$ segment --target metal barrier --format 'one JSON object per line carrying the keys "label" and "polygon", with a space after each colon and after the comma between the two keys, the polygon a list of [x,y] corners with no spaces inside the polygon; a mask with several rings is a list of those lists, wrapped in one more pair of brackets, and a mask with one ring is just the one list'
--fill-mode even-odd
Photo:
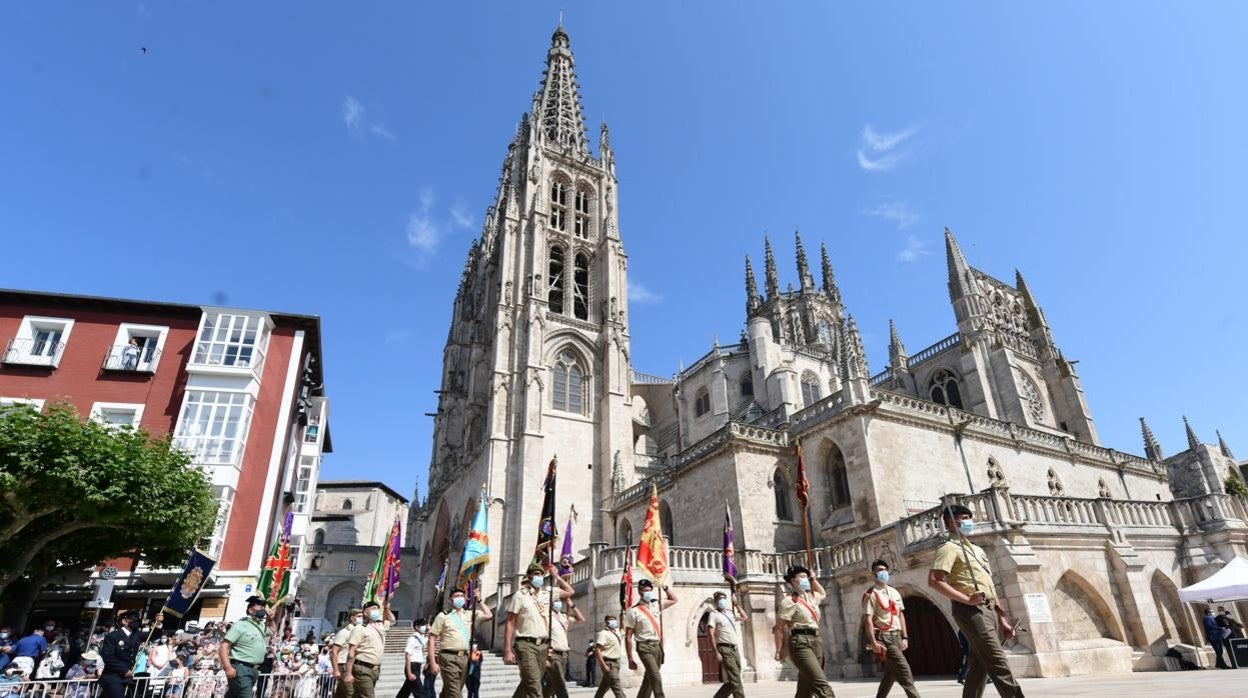
{"label": "metal barrier", "polygon": [[[168,676],[158,677],[139,676],[124,686],[126,698],[222,698],[226,692],[227,680],[222,671],[206,675],[197,672],[185,677]],[[331,674],[316,674],[269,673],[260,675],[255,686],[255,698],[331,698],[336,682]],[[30,680],[15,684],[0,684],[0,698],[99,698],[102,692],[97,678],[66,680]]]}

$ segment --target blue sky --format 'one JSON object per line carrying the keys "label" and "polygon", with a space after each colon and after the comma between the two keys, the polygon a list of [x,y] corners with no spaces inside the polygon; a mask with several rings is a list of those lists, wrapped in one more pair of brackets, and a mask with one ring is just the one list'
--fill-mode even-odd
{"label": "blue sky", "polygon": [[952,227],[972,264],[1006,281],[1021,268],[1067,356],[1075,359],[1104,444],[1141,453],[1137,418],[1145,415],[1170,454],[1186,447],[1179,415],[1186,414],[1206,442],[1217,428],[1247,456],[1242,359],[1248,327],[1243,307],[1248,99],[1243,89],[1248,8],[1234,3],[1045,3],[1034,8],[981,4],[601,3],[5,3],[0,10],[0,197],[0,286],[199,303],[321,314],[336,453],[326,461],[324,477],[374,477],[406,493],[426,472],[441,352],[463,257],[493,194],[505,146],[542,73],[545,52],[562,4],[577,63],[591,135],[608,119],[619,166],[621,231],[630,259],[635,368],[665,375],[707,351],[715,335],[732,342],[743,324],[742,256],[749,252],[761,270],[762,235],[771,233],[784,282],[794,279],[792,231],[799,226],[810,251],[827,241],[848,307],[859,320],[873,371],[887,362],[887,321],[894,318],[911,353],[953,332],[940,233]]}

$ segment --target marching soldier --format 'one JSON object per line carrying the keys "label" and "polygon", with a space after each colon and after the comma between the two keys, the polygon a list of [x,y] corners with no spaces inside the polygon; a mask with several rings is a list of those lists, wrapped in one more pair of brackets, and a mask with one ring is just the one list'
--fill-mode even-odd
{"label": "marching soldier", "polygon": [[233,623],[219,647],[219,660],[227,678],[226,698],[252,698],[256,683],[260,676],[260,665],[264,662],[268,640],[273,632],[273,619],[268,616],[265,599],[259,596],[251,596],[246,599],[246,609],[247,617]]}
{"label": "marching soldier", "polygon": [[[806,567],[798,565],[789,568],[783,578],[791,587],[791,591],[782,599],[774,636],[777,648],[775,656],[776,661],[782,661],[787,652],[799,674],[796,697],[805,698],[813,695],[822,698],[833,698],[835,694],[823,671],[823,657],[822,642],[819,627],[820,615],[817,609],[826,596],[825,590]],[[786,629],[789,635],[786,643]]]}
{"label": "marching soldier", "polygon": [[528,568],[520,590],[513,595],[507,616],[504,639],[504,663],[520,665],[520,683],[513,694],[514,698],[541,698],[543,694],[542,677],[546,672],[551,649],[548,643],[554,632],[551,603],[571,596],[571,587],[556,574],[554,578],[561,588],[544,591],[546,570],[540,564],[532,564]]}
{"label": "marching soldier", "polygon": [[653,583],[646,578],[637,583],[642,598],[624,613],[625,639],[625,649],[630,669],[636,671],[638,665],[633,659],[633,644],[635,638],[637,655],[645,669],[644,677],[636,698],[665,698],[662,684],[661,667],[664,659],[660,617],[663,610],[676,604],[678,600],[669,587],[663,587],[665,598],[661,606],[656,603],[657,597]]}
{"label": "marching soldier", "polygon": [[919,693],[915,687],[911,670],[903,653],[909,646],[903,599],[898,591],[889,585],[889,566],[884,560],[876,560],[871,567],[876,579],[874,586],[863,594],[864,623],[871,650],[884,664],[884,674],[877,690],[877,698],[883,698],[889,694],[894,683],[900,684],[908,698],[919,698]]}
{"label": "marching soldier", "polygon": [[346,621],[333,637],[330,644],[330,653],[332,674],[336,681],[333,698],[353,698],[355,683],[342,681],[347,657],[349,652],[348,641],[355,627],[363,623],[362,609],[352,607],[348,612]]}
{"label": "marching soldier", "polygon": [[737,647],[739,638],[738,625],[746,620],[745,614],[735,603],[735,599],[721,591],[714,594],[716,609],[710,615],[708,630],[711,642],[719,654],[721,664],[723,684],[713,698],[726,698],[731,695],[735,698],[744,698],[740,667],[740,661]]}
{"label": "marching soldier", "polygon": [[943,518],[951,538],[938,548],[928,580],[928,585],[951,600],[953,618],[968,641],[968,667],[963,690],[964,698],[980,696],[988,679],[992,680],[1001,696],[1012,698],[1024,696],[1021,688],[1012,674],[997,631],[1007,640],[1014,635],[1014,630],[1005,612],[997,603],[994,583],[986,554],[983,549],[966,539],[974,527],[972,511],[965,506],[951,505],[945,508]]}
{"label": "marching soldier", "polygon": [[601,671],[601,680],[594,698],[603,698],[609,689],[615,698],[625,698],[625,694],[620,685],[619,672],[619,665],[623,651],[623,643],[618,630],[618,619],[613,615],[606,615],[604,621],[604,628],[598,632],[594,642],[594,653],[598,666]]}
{"label": "marching soldier", "polygon": [[[566,679],[566,672],[570,649],[567,633],[570,626],[583,622],[584,618],[569,596],[568,600],[556,599],[553,603],[550,655],[546,666],[546,681],[543,696],[547,698],[554,696],[558,698],[568,698]],[[563,585],[567,583],[555,572],[554,576]]]}
{"label": "marching soldier", "polygon": [[[473,612],[467,608],[467,595],[463,589],[454,589],[451,594],[452,608],[438,615],[431,626],[428,645],[428,655],[426,665],[431,674],[435,676],[441,673],[443,682],[440,698],[462,698],[472,636]],[[480,604],[479,590],[475,602],[479,609],[476,620],[483,621],[493,618],[488,606]]]}
{"label": "marching soldier", "polygon": [[387,611],[388,618],[384,619],[381,606],[374,601],[369,601],[363,605],[364,623],[354,628],[348,640],[348,652],[342,679],[344,683],[354,683],[354,698],[374,698],[374,689],[380,674],[381,663],[385,650],[385,634],[395,617]]}
{"label": "marching soldier", "polygon": [[137,631],[140,614],[137,609],[125,612],[119,618],[119,627],[105,636],[100,647],[103,669],[98,681],[103,698],[122,698],[125,692],[125,688],[132,680],[136,657],[142,639]]}

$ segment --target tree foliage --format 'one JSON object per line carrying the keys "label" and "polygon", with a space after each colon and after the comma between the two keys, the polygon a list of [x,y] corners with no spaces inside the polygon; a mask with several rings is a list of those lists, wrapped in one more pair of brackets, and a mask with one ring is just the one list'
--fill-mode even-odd
{"label": "tree foliage", "polygon": [[106,560],[140,552],[150,565],[176,565],[185,558],[186,552],[212,531],[218,504],[206,473],[192,466],[186,454],[172,448],[170,438],[153,438],[141,430],[111,427],[81,417],[71,405],[58,402],[42,413],[26,405],[0,408],[0,592],[25,575],[40,576],[63,570],[88,567]]}

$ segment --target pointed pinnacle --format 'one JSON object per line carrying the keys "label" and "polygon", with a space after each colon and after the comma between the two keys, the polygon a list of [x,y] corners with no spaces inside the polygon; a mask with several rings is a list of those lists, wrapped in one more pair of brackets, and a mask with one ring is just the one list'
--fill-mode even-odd
{"label": "pointed pinnacle", "polygon": [[906,351],[903,343],[900,337],[894,321],[890,318],[889,322],[890,338],[890,343],[889,347],[891,356],[906,356]]}
{"label": "pointed pinnacle", "polygon": [[813,278],[810,273],[806,253],[800,235],[800,230],[795,230],[795,254],[800,286],[803,290],[814,287]]}
{"label": "pointed pinnacle", "polygon": [[1214,432],[1217,434],[1219,448],[1222,455],[1227,458],[1234,459],[1234,456],[1219,430]]}
{"label": "pointed pinnacle", "polygon": [[826,245],[822,241],[820,246],[821,252],[822,288],[834,302],[839,302],[840,294],[827,251]]}
{"label": "pointed pinnacle", "polygon": [[745,281],[747,300],[747,310],[753,309],[757,303],[758,292],[756,279],[748,253],[745,257]]}
{"label": "pointed pinnacle", "polygon": [[1150,428],[1143,417],[1139,418],[1141,426],[1145,452],[1145,456],[1151,460],[1155,460],[1159,461],[1165,459],[1161,447]]}
{"label": "pointed pinnacle", "polygon": [[765,284],[766,294],[769,299],[779,294],[778,279],[778,275],[773,251],[767,236],[764,237],[765,247]]}
{"label": "pointed pinnacle", "polygon": [[970,268],[950,229],[946,227],[944,232],[945,236],[948,272],[948,282],[951,299],[956,300],[966,295],[970,291],[967,287],[967,274]]}
{"label": "pointed pinnacle", "polygon": [[1195,451],[1200,445],[1199,439],[1197,437],[1186,416],[1183,416],[1183,420],[1185,427],[1189,448]]}

